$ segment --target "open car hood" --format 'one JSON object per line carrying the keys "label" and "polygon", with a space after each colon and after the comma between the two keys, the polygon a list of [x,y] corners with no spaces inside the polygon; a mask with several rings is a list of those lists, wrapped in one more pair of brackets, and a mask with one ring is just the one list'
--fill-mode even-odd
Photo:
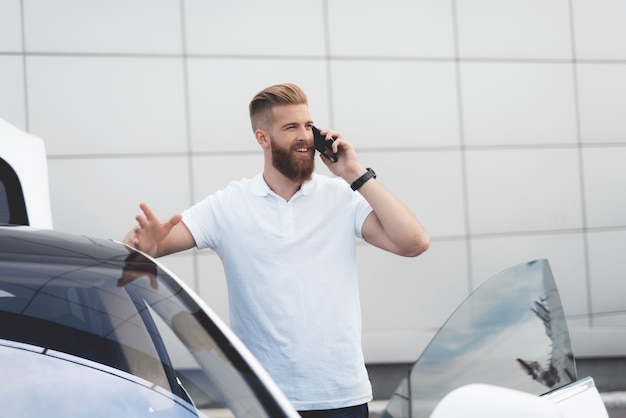
{"label": "open car hood", "polygon": [[547,260],[536,260],[509,268],[493,277],[472,293],[458,308],[438,332],[397,388],[382,416],[388,418],[416,418],[429,417],[437,404],[446,394],[465,385],[479,383],[513,389],[536,395],[542,395],[578,380],[566,321],[555,282]]}

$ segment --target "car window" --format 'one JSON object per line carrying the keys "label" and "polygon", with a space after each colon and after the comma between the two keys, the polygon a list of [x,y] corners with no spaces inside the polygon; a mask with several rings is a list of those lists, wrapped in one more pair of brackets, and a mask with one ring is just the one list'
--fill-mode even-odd
{"label": "car window", "polygon": [[[164,394],[185,411],[193,411],[197,408],[209,417],[219,412],[220,416],[281,416],[271,397],[245,361],[221,330],[180,286],[176,280],[154,263],[138,253],[129,253],[120,245],[126,254],[118,252],[113,258],[75,262],[69,257],[38,257],[36,264],[30,260],[2,260],[0,264],[0,346],[43,354],[67,361],[72,370],[80,363],[93,371],[119,377],[160,395]],[[57,372],[59,387],[54,396],[71,396],[74,390],[62,386],[62,377]],[[21,363],[5,368],[19,376]],[[0,362],[7,360],[0,353]],[[3,379],[11,378],[5,373]]]}
{"label": "car window", "polygon": [[512,267],[488,280],[464,301],[439,331],[410,370],[408,375],[398,387],[385,413],[384,417],[428,417],[444,395],[457,388],[470,383],[484,383],[520,390],[538,395],[546,393],[576,380],[576,368],[565,318],[556,285],[547,260],[537,260]]}
{"label": "car window", "polygon": [[29,225],[29,223],[24,196],[20,180],[16,173],[9,163],[0,157],[0,223],[25,225]]}

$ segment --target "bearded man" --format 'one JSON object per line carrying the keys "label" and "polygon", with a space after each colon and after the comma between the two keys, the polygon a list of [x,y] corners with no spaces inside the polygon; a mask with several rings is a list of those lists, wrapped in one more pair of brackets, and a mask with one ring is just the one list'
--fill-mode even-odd
{"label": "bearded man", "polygon": [[146,203],[140,205],[144,213],[136,217],[138,225],[127,234],[124,241],[153,256],[157,257],[196,247],[213,249],[222,260],[228,285],[231,327],[262,364],[303,417],[367,417],[372,391],[365,366],[361,346],[361,320],[356,259],[356,237],[384,250],[403,256],[417,256],[429,247],[429,237],[413,213],[377,181],[373,170],[362,166],[353,147],[338,131],[322,130],[325,139],[331,141],[337,162],[321,157],[334,178],[314,173],[315,152],[311,118],[305,93],[296,85],[287,83],[269,87],[255,95],[249,106],[253,133],[264,154],[264,170],[253,178],[230,183],[226,188],[207,197],[190,208],[164,222],[156,218]]}

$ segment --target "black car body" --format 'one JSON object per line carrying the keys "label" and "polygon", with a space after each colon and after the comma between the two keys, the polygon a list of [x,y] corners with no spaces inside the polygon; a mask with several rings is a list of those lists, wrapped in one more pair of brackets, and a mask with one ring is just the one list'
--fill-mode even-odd
{"label": "black car body", "polygon": [[73,417],[77,416],[102,417],[189,417],[209,415],[217,411],[227,416],[270,417],[289,417],[298,416],[267,374],[241,343],[208,307],[178,279],[153,260],[119,243],[27,227],[0,227],[0,369],[2,385],[0,392],[1,415],[13,417]]}

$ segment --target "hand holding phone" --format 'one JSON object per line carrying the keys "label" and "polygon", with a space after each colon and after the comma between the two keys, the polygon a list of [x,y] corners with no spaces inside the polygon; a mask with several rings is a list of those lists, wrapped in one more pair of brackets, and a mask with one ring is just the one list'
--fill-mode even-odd
{"label": "hand holding phone", "polygon": [[314,144],[315,148],[319,151],[321,155],[328,159],[333,163],[337,162],[338,156],[333,152],[332,146],[334,139],[327,140],[325,136],[321,134],[320,130],[314,126],[312,126],[312,130],[314,135]]}

